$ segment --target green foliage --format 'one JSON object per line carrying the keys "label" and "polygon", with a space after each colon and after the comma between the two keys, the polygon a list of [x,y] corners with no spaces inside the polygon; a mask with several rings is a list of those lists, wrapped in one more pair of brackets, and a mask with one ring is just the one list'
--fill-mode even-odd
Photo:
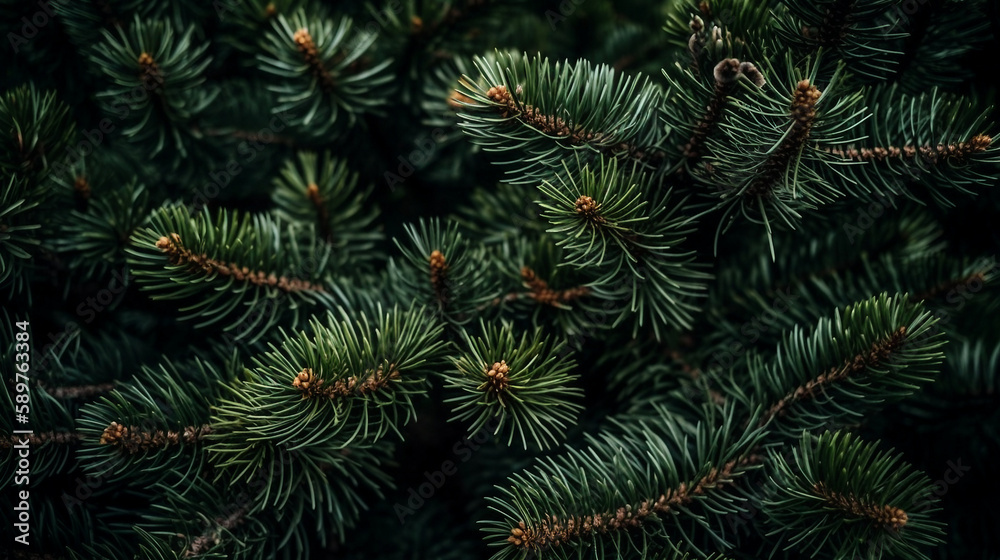
{"label": "green foliage", "polygon": [[104,276],[111,267],[123,268],[126,258],[125,251],[132,233],[145,223],[151,211],[150,194],[144,185],[131,182],[114,189],[106,187],[92,196],[89,190],[87,196],[87,206],[85,210],[72,210],[61,231],[57,249],[69,255],[70,266],[91,278]]}
{"label": "green foliage", "polygon": [[516,435],[520,437],[522,447],[527,448],[529,444],[544,450],[561,440],[560,436],[574,424],[583,407],[577,402],[582,396],[582,391],[572,385],[578,377],[569,373],[575,365],[568,356],[564,343],[552,341],[539,330],[532,333],[524,332],[518,340],[510,326],[487,325],[481,322],[479,327],[484,336],[474,337],[464,332],[464,351],[452,359],[457,372],[444,374],[445,387],[458,394],[444,401],[453,403],[453,420],[469,423],[468,434],[473,434],[495,422],[494,435],[507,434],[507,445],[511,445]]}
{"label": "green foliage", "polygon": [[[813,145],[848,143],[860,137],[855,129],[861,121],[860,93],[839,93],[842,79],[840,71],[827,81],[817,82],[819,64],[814,61],[803,68],[794,67],[790,57],[774,68],[762,61],[760,70],[769,82],[761,89],[743,79],[738,82],[746,96],[732,101],[734,110],[726,112],[718,126],[719,134],[708,140],[707,148],[712,154],[704,158],[710,171],[697,177],[717,189],[718,208],[724,209],[719,228],[726,229],[736,215],[763,225],[769,236],[776,227],[794,229],[803,212],[831,202],[842,194],[829,185],[831,158]],[[772,244],[771,253],[774,259],[775,248]]]}
{"label": "green foliage", "polygon": [[[995,35],[990,29],[989,2],[982,0],[948,0],[940,3],[926,3],[921,6],[920,15],[933,25],[921,25],[921,17],[907,17],[906,11],[889,11],[886,15],[893,28],[907,32],[894,48],[903,51],[912,46],[914,51],[901,53],[904,64],[896,78],[907,93],[918,93],[927,89],[930,84],[953,91],[962,87],[973,75],[963,61],[977,51],[985,47]],[[963,40],[955,41],[957,35],[962,34]]]}
{"label": "green foliage", "polygon": [[194,45],[195,27],[188,27],[178,37],[174,28],[167,20],[142,21],[137,13],[127,31],[119,27],[117,36],[105,30],[103,41],[94,49],[93,62],[110,80],[109,88],[98,94],[108,112],[116,114],[123,113],[129,124],[122,133],[138,142],[149,142],[153,156],[166,148],[168,140],[182,157],[186,152],[187,129],[182,126],[204,110],[219,92],[213,88],[203,88],[205,71],[212,59],[205,55],[209,44]]}
{"label": "green foliage", "polygon": [[[613,69],[604,65],[595,67],[585,61],[573,64],[519,55],[497,53],[495,60],[476,58],[476,66],[482,74],[481,80],[466,76],[461,79],[461,93],[469,97],[459,115],[463,120],[463,130],[486,151],[530,153],[533,157],[511,160],[510,182],[534,183],[550,177],[553,169],[558,169],[563,161],[579,161],[578,167],[597,160],[601,155],[635,159],[654,158],[662,135],[657,126],[654,107],[662,103],[662,91],[644,78],[616,75]],[[606,92],[614,92],[614,97],[608,98]]]}
{"label": "green foliage", "polygon": [[832,424],[843,425],[861,417],[872,408],[910,395],[923,384],[930,381],[944,355],[938,350],[944,343],[931,314],[899,295],[890,297],[883,295],[849,306],[831,319],[824,319],[808,331],[797,327],[783,337],[774,357],[768,360],[758,354],[751,354],[746,357],[748,373],[741,375],[741,367],[729,375],[726,391],[751,411],[763,406],[770,430],[784,437],[793,437],[805,430],[813,430]]}
{"label": "green foliage", "polygon": [[[839,151],[864,148],[880,147],[886,150],[911,148],[914,153],[901,157],[871,156],[867,165],[843,165],[844,189],[853,196],[863,200],[872,200],[876,197],[903,196],[917,200],[929,197],[938,205],[954,206],[955,193],[974,194],[977,190],[996,181],[996,168],[988,165],[1000,163],[1000,150],[989,137],[981,136],[988,132],[987,113],[978,111],[968,100],[933,89],[914,95],[905,93],[895,86],[872,88],[867,92],[866,101],[871,108],[871,117],[860,124],[859,133],[866,137],[864,145],[857,142],[830,142]],[[912,182],[926,188],[926,196],[918,196],[911,187]],[[927,147],[917,151],[915,146]]]}
{"label": "green foliage", "polygon": [[337,268],[350,266],[354,269],[363,268],[366,263],[383,256],[374,250],[383,235],[373,227],[377,214],[377,209],[365,208],[364,202],[372,193],[371,187],[361,191],[357,189],[358,174],[351,173],[346,160],[332,158],[329,153],[324,153],[320,160],[315,153],[301,152],[296,160],[289,160],[283,169],[280,177],[276,179],[272,197],[277,207],[276,214],[283,222],[293,224],[315,224],[314,230],[303,230],[307,235],[318,234],[320,238],[334,249],[337,260]]}
{"label": "green foliage", "polygon": [[30,203],[26,197],[27,183],[11,174],[7,185],[0,194],[0,218],[4,226],[0,231],[0,286],[11,283],[12,291],[20,292],[24,278],[23,270],[27,260],[31,258],[30,250],[39,244],[39,240],[32,235],[33,231],[41,227],[39,223],[31,223],[30,217],[31,211],[39,202]]}
{"label": "green foliage", "polygon": [[119,385],[110,393],[84,405],[80,413],[79,429],[85,440],[78,453],[93,476],[112,482],[128,481],[133,484],[153,484],[159,482],[171,485],[188,485],[206,466],[204,444],[212,404],[219,394],[218,375],[205,360],[195,359],[179,365],[166,361],[156,370],[146,367],[127,383]]}
{"label": "green foliage", "polygon": [[274,107],[274,113],[292,113],[291,123],[299,134],[322,137],[330,133],[335,125],[342,125],[345,118],[349,127],[364,113],[377,112],[380,106],[385,104],[386,84],[392,79],[384,71],[391,62],[387,59],[371,66],[368,58],[362,58],[375,40],[375,35],[363,33],[360,39],[351,19],[345,17],[338,20],[323,18],[316,19],[300,8],[289,16],[279,15],[274,19],[261,44],[264,53],[257,56],[263,71],[279,78],[268,87],[278,95],[279,104]]}
{"label": "green foliage", "polygon": [[[261,42],[261,35],[270,26],[272,18],[278,14],[291,14],[308,4],[307,0],[226,0],[212,4],[222,23],[228,32],[223,35],[223,40],[238,49],[248,54],[256,54]],[[312,3],[312,10],[319,10],[323,8]]]}
{"label": "green foliage", "polygon": [[[988,488],[997,448],[996,232],[998,157],[989,46],[1000,13],[986,0],[561,1],[440,0],[336,3],[313,0],[86,0],[40,4],[0,0],[0,26],[12,48],[0,56],[0,290],[6,292],[0,338],[11,339],[13,320],[30,316],[31,544],[14,555],[116,559],[485,558],[800,558],[993,558],[1000,547]],[[16,405],[19,346],[2,347],[0,404]],[[16,419],[0,419],[0,481],[12,482]],[[922,472],[949,482],[937,503]]]}
{"label": "green foliage", "polygon": [[5,174],[18,175],[30,182],[33,188],[39,189],[36,196],[42,197],[44,186],[39,184],[40,177],[56,162],[51,159],[63,156],[75,134],[75,124],[70,117],[69,107],[59,100],[54,91],[40,92],[32,84],[5,91],[0,98],[0,129],[6,133],[0,144],[0,168]]}
{"label": "green foliage", "polygon": [[822,0],[815,2],[794,2],[780,4],[776,13],[780,40],[796,51],[808,53],[824,49],[844,61],[851,72],[866,79],[884,79],[895,67],[902,53],[885,47],[906,36],[884,15],[896,4],[891,0],[867,0],[849,3],[838,0]]}
{"label": "green foliage", "polygon": [[42,235],[51,225],[51,217],[44,213],[45,206],[54,209],[61,206],[54,195],[53,183],[47,178],[53,170],[58,173],[63,172],[71,155],[69,148],[76,132],[75,122],[71,119],[69,107],[60,100],[53,91],[41,92],[32,83],[4,92],[0,97],[0,131],[4,131],[0,146],[0,168],[2,172],[0,198],[0,289],[9,286],[11,295],[25,293],[30,301],[31,295],[27,288],[31,265],[28,260],[38,255]]}
{"label": "green foliage", "polygon": [[496,279],[487,272],[491,267],[485,248],[467,241],[461,234],[457,223],[453,222],[443,225],[437,218],[426,221],[421,220],[418,225],[406,224],[405,230],[409,239],[405,246],[398,238],[394,241],[404,257],[399,261],[391,257],[388,266],[388,275],[398,300],[404,302],[416,302],[433,310],[436,316],[450,323],[463,324],[497,303],[500,295]]}
{"label": "green foliage", "polygon": [[635,165],[631,170],[619,172],[613,160],[598,170],[583,166],[575,181],[567,166],[558,185],[545,182],[538,189],[549,199],[541,203],[543,214],[552,226],[548,231],[556,238],[556,245],[565,248],[562,265],[585,271],[596,295],[607,301],[630,300],[628,305],[618,310],[614,325],[632,313],[636,316],[636,330],[647,320],[659,339],[663,329],[689,324],[696,306],[689,301],[703,289],[708,276],[694,264],[694,253],[677,248],[691,230],[691,218],[675,215],[675,209],[684,203],[671,201],[669,191],[646,194],[638,189],[638,185],[649,184],[649,179],[638,173]]}
{"label": "green foliage", "polygon": [[[372,451],[364,451],[388,433],[396,433],[414,417],[414,397],[425,393],[425,376],[439,361],[443,346],[439,339],[442,327],[429,322],[421,309],[393,310],[370,320],[363,316],[352,322],[343,309],[338,316],[328,313],[325,323],[313,318],[309,332],[282,336],[285,343],[254,359],[255,366],[228,387],[213,414],[214,431],[208,452],[214,465],[227,469],[229,480],[249,480],[262,465],[273,465],[287,453],[296,462],[286,475],[271,477],[261,505],[284,506],[302,484],[330,493],[327,470],[361,469],[366,463],[385,461]],[[328,493],[322,500],[312,494],[312,508],[320,500],[332,508],[336,503]]]}
{"label": "green foliage", "polygon": [[[334,301],[333,287],[329,282],[330,249],[323,249],[322,241],[312,237],[311,246],[299,247],[297,238],[286,231],[291,227],[270,216],[222,212],[213,220],[207,208],[192,217],[186,208],[175,205],[162,207],[152,215],[148,226],[134,233],[127,251],[133,273],[143,290],[152,292],[155,299],[181,300],[184,304],[180,309],[182,320],[198,320],[199,327],[221,323],[224,332],[237,331],[236,337],[246,336],[250,342],[258,339],[282,320],[290,316],[293,329],[306,304],[331,306]],[[292,248],[282,249],[288,243]]]}
{"label": "green foliage", "polygon": [[[732,409],[715,417],[721,422],[706,421],[693,426],[669,422],[649,423],[645,421],[613,422],[614,429],[589,438],[587,448],[571,448],[557,456],[539,460],[536,467],[513,475],[499,496],[489,498],[496,515],[483,525],[489,545],[500,548],[492,558],[501,559],[533,554],[541,558],[570,558],[584,553],[599,558],[616,554],[645,555],[649,547],[693,545],[692,534],[703,530],[712,540],[723,542],[721,516],[740,511],[736,488],[730,483],[757,468],[748,457],[762,434],[759,428],[740,429]],[[660,409],[661,418],[668,413]]]}
{"label": "green foliage", "polygon": [[774,533],[787,535],[788,546],[812,557],[821,546],[826,552],[825,556],[840,559],[895,557],[909,559],[927,559],[926,547],[940,543],[941,523],[930,518],[936,510],[930,479],[905,463],[899,454],[891,454],[846,432],[826,432],[816,436],[804,432],[797,448],[793,448],[790,459],[777,453],[770,462],[768,495],[763,508]]}

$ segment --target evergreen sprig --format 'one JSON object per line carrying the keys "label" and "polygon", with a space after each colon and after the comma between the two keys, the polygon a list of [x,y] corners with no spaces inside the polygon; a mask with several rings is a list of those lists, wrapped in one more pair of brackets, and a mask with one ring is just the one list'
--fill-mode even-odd
{"label": "evergreen sprig", "polygon": [[333,248],[339,265],[362,269],[366,263],[382,256],[374,247],[384,238],[374,225],[378,214],[377,208],[365,207],[365,201],[372,194],[372,186],[359,190],[357,172],[352,173],[345,160],[332,157],[328,151],[321,156],[310,152],[300,152],[297,158],[289,159],[276,180],[272,198],[277,206],[277,215],[284,223],[303,224],[315,224],[315,229],[308,231],[319,235],[322,240]]}
{"label": "evergreen sprig", "polygon": [[452,403],[453,419],[468,424],[468,433],[473,434],[495,422],[492,434],[506,437],[509,446],[517,436],[526,450],[530,444],[543,450],[560,442],[562,436],[575,422],[583,407],[578,402],[583,396],[582,390],[572,385],[578,377],[570,373],[576,364],[566,353],[565,343],[543,335],[541,329],[523,333],[518,340],[511,325],[489,325],[480,321],[481,336],[476,337],[463,330],[463,351],[452,360],[456,371],[443,374],[445,387],[454,390],[445,402]]}
{"label": "evergreen sprig", "polygon": [[220,376],[206,360],[196,359],[180,364],[165,361],[156,369],[145,367],[129,381],[118,385],[113,391],[83,406],[80,412],[80,432],[86,439],[78,454],[80,461],[92,475],[116,482],[128,481],[133,484],[151,484],[159,482],[169,485],[186,486],[206,468],[205,446],[212,429],[210,422],[211,407],[220,394]]}
{"label": "evergreen sprig", "polygon": [[550,63],[546,58],[498,53],[494,59],[477,58],[475,63],[481,74],[481,79],[464,76],[460,79],[462,100],[458,101],[463,130],[487,151],[512,152],[509,173],[511,183],[534,183],[551,177],[552,170],[561,168],[563,160],[583,165],[604,157],[633,159],[654,167],[662,164],[661,129],[657,126],[655,108],[662,103],[663,91],[645,78],[617,74],[612,68],[602,65],[594,67],[587,61]]}
{"label": "evergreen sprig", "polygon": [[[355,321],[345,312],[328,313],[324,321],[314,318],[310,323],[310,332],[283,334],[281,347],[271,345],[271,351],[254,358],[254,366],[228,387],[213,414],[213,441],[208,450],[214,464],[229,471],[233,480],[248,480],[262,464],[273,464],[281,454],[289,454],[308,468],[302,475],[310,486],[325,478],[326,465],[338,465],[341,457],[369,447],[388,433],[400,434],[399,429],[414,418],[414,397],[425,393],[426,374],[443,358],[442,324],[429,320],[421,308],[407,310],[394,309],[369,319],[363,315]],[[267,504],[285,504],[297,489],[291,480],[275,482],[277,488],[269,489]]]}
{"label": "evergreen sprig", "polygon": [[41,200],[52,184],[40,180],[60,158],[67,155],[67,149],[75,136],[76,124],[70,116],[69,107],[59,99],[54,91],[41,92],[31,83],[4,92],[0,97],[0,130],[4,131],[4,136],[0,143],[0,168],[3,172],[28,181],[35,197]]}
{"label": "evergreen sprig", "polygon": [[207,108],[218,93],[217,89],[205,86],[205,72],[212,60],[207,54],[208,42],[196,43],[195,26],[189,26],[179,36],[167,20],[142,20],[137,13],[127,28],[116,27],[117,34],[104,29],[102,42],[96,46],[91,55],[93,62],[110,81],[108,88],[97,94],[108,112],[128,121],[122,133],[133,140],[147,145],[151,155],[156,155],[166,148],[169,140],[181,156],[187,153],[190,134],[187,126],[193,118]]}
{"label": "evergreen sprig", "polygon": [[393,78],[385,71],[391,61],[383,60],[375,64],[364,55],[370,51],[377,35],[362,32],[360,40],[351,18],[342,17],[337,20],[326,17],[317,17],[303,9],[298,9],[289,16],[279,15],[274,18],[260,45],[262,52],[257,57],[261,70],[279,79],[268,86],[279,98],[273,112],[290,114],[290,122],[298,133],[317,138],[325,137],[338,126],[352,126],[363,113],[376,113],[386,103],[387,85]]}
{"label": "evergreen sprig", "polygon": [[[860,92],[841,91],[843,77],[840,69],[826,82],[817,82],[820,65],[818,60],[809,61],[804,68],[797,68],[790,56],[772,65],[766,59],[760,62],[760,70],[768,82],[761,88],[745,79],[738,82],[743,94],[732,100],[733,109],[723,114],[714,134],[706,142],[706,171],[695,174],[707,187],[714,188],[718,209],[723,210],[719,227],[720,233],[728,228],[738,214],[750,222],[762,224],[770,239],[777,227],[794,229],[805,213],[844,195],[827,179],[835,173],[828,155],[816,148],[816,144],[848,143],[861,137],[857,130],[863,115]],[[776,257],[773,241],[770,248],[772,260]]]}
{"label": "evergreen sprig", "polygon": [[154,299],[180,300],[186,303],[180,308],[182,320],[198,320],[198,328],[221,323],[221,328],[253,343],[284,319],[293,329],[308,304],[331,308],[338,289],[328,281],[330,257],[330,249],[317,239],[311,238],[311,246],[299,247],[295,237],[282,234],[287,225],[273,217],[222,211],[213,219],[207,207],[193,217],[182,205],[163,206],[153,213],[147,226],[132,235],[130,247],[126,249],[131,270],[143,290],[151,292]]}
{"label": "evergreen sprig", "polygon": [[741,368],[730,372],[728,381],[724,382],[725,391],[751,411],[764,406],[763,422],[774,434],[787,438],[797,437],[804,430],[814,430],[824,426],[843,425],[862,417],[866,411],[911,395],[924,384],[932,380],[942,360],[943,333],[934,328],[935,318],[918,303],[913,303],[904,295],[883,294],[836,311],[832,319],[822,319],[809,331],[797,327],[784,335],[773,358],[767,359],[756,351],[746,357],[746,372]]}
{"label": "evergreen sprig", "polygon": [[669,190],[664,191],[655,179],[643,174],[637,164],[620,171],[616,162],[612,160],[595,169],[585,164],[575,177],[567,165],[554,183],[544,182],[538,188],[546,197],[540,204],[552,227],[547,231],[556,237],[556,244],[564,248],[565,259],[560,265],[574,268],[587,275],[593,294],[607,302],[617,302],[610,309],[617,315],[611,323],[616,325],[630,315],[635,315],[635,327],[650,324],[659,338],[665,329],[689,325],[696,306],[691,300],[701,295],[709,276],[694,261],[694,252],[679,247],[693,227],[693,220],[679,211],[686,201],[673,199]]}
{"label": "evergreen sprig", "polygon": [[723,515],[742,511],[734,482],[758,467],[760,458],[751,452],[763,433],[758,427],[740,428],[732,407],[715,420],[692,425],[675,421],[665,410],[655,408],[650,420],[613,421],[614,429],[587,438],[587,448],[570,448],[557,456],[541,459],[534,468],[512,475],[499,495],[488,498],[497,517],[483,522],[488,545],[499,548],[493,560],[533,555],[541,558],[614,557],[622,555],[645,555],[649,549],[693,547],[697,554],[708,554],[703,543],[693,543],[694,527],[704,532],[716,545],[726,543],[721,521]]}
{"label": "evergreen sprig", "polygon": [[[538,189],[548,199],[541,202],[542,214],[552,226],[546,231],[557,238],[556,244],[565,250],[564,265],[580,269],[605,265],[627,256],[642,243],[641,226],[649,219],[646,208],[649,204],[642,189],[648,181],[633,165],[619,172],[616,162],[612,161],[595,169],[584,165],[578,176],[574,176],[566,165],[554,184],[544,180]],[[652,244],[652,239],[644,244]]]}
{"label": "evergreen sprig", "polygon": [[763,9],[758,5],[740,0],[714,0],[708,4],[697,0],[685,0],[667,5],[664,9],[666,13],[666,22],[663,28],[667,35],[667,40],[678,49],[683,49],[683,55],[689,60],[692,67],[710,71],[722,58],[733,57],[741,58],[741,54],[769,37],[766,31],[773,22],[774,16],[771,10]]}
{"label": "evergreen sprig", "polygon": [[773,535],[780,533],[788,544],[784,546],[815,558],[821,549],[826,557],[841,559],[894,557],[910,560],[928,560],[928,548],[941,542],[942,524],[930,517],[937,509],[930,479],[904,462],[901,455],[879,450],[878,446],[845,432],[826,432],[816,436],[805,432],[789,457],[776,453],[768,462],[768,480],[763,508]]}
{"label": "evergreen sprig", "polygon": [[[945,207],[954,206],[956,194],[975,195],[978,189],[995,182],[1000,175],[1000,147],[996,146],[987,122],[988,112],[970,101],[941,91],[936,88],[914,95],[905,93],[898,85],[875,87],[865,92],[865,101],[870,107],[870,118],[858,123],[858,134],[864,141],[822,141],[819,149],[829,153],[842,171],[835,178],[839,187],[853,196],[866,200],[876,200],[891,196],[901,196],[920,201],[928,196],[934,203]],[[921,185],[925,188],[914,193],[910,183]]]}
{"label": "evergreen sprig", "polygon": [[564,250],[556,245],[550,234],[540,233],[536,239],[522,237],[500,244],[499,265],[509,287],[503,303],[505,312],[539,325],[556,324],[558,331],[572,337],[612,327],[610,321],[594,319],[606,316],[602,306],[605,302],[594,297],[592,283],[586,272],[559,264],[564,263]]}
{"label": "evergreen sprig", "polygon": [[403,226],[409,239],[406,244],[395,238],[395,243],[402,253],[402,260],[390,259],[388,267],[389,280],[400,302],[415,302],[434,310],[437,316],[453,324],[465,324],[486,309],[500,303],[500,291],[497,276],[489,273],[494,266],[490,264],[485,247],[473,244],[463,237],[456,222],[443,223],[437,218]]}

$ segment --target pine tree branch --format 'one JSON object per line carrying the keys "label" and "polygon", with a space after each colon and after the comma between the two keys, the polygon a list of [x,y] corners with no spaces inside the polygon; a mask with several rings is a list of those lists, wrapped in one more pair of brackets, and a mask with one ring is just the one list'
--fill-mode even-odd
{"label": "pine tree branch", "polygon": [[[626,157],[655,166],[660,165],[665,157],[663,150],[651,150],[625,142],[608,144],[606,140],[610,134],[599,131],[588,130],[579,125],[569,123],[561,117],[545,113],[532,105],[520,102],[507,89],[505,85],[493,85],[486,91],[486,95],[494,104],[494,109],[503,119],[517,119],[523,124],[548,136],[562,139],[574,146],[590,146],[600,153],[610,157]],[[517,95],[521,94],[520,85]]]}
{"label": "pine tree branch", "polygon": [[521,276],[524,283],[530,290],[525,296],[543,305],[556,306],[568,303],[576,299],[584,297],[591,293],[590,287],[584,286],[580,286],[559,290],[555,290],[549,287],[547,282],[536,275],[535,271],[529,267],[525,266],[521,268]]}
{"label": "pine tree branch", "polygon": [[962,164],[967,162],[970,155],[985,152],[990,146],[992,142],[992,137],[982,134],[978,134],[968,141],[948,144],[939,144],[935,147],[928,145],[919,146],[905,145],[901,147],[892,146],[884,147],[858,148],[845,148],[821,147],[820,149],[846,160],[857,161],[883,161],[894,158],[906,160],[920,157],[927,163],[933,165],[942,165],[951,163]]}
{"label": "pine tree branch", "polygon": [[112,391],[116,385],[114,382],[89,385],[69,386],[60,386],[54,387],[42,386],[46,391],[56,399],[81,399]]}
{"label": "pine tree branch", "polygon": [[463,349],[453,360],[455,372],[444,372],[445,387],[454,390],[445,403],[452,403],[453,420],[472,421],[467,431],[470,435],[490,426],[494,435],[505,434],[509,446],[517,436],[526,450],[531,445],[544,450],[562,439],[565,432],[575,423],[582,407],[578,402],[583,391],[574,386],[578,376],[570,373],[577,364],[565,354],[565,343],[543,335],[541,329],[515,336],[510,325],[493,326],[480,321],[479,327],[483,336],[475,337],[463,330]]}
{"label": "pine tree branch", "polygon": [[314,284],[308,281],[292,277],[280,276],[260,270],[253,270],[232,262],[227,263],[211,258],[204,254],[196,254],[185,248],[180,236],[174,232],[168,236],[162,236],[156,243],[156,247],[165,253],[173,265],[186,267],[190,270],[202,272],[207,276],[214,276],[231,277],[238,282],[244,282],[257,286],[269,286],[287,293],[306,292],[317,292],[322,293],[326,291],[322,285]]}
{"label": "pine tree branch", "polygon": [[[733,494],[739,491],[735,482],[759,466],[764,457],[754,452],[763,433],[758,427],[741,428],[735,423],[734,407],[698,409],[706,416],[696,421],[681,418],[654,403],[652,410],[612,420],[612,427],[588,439],[589,446],[583,449],[571,448],[561,454],[538,461],[537,467],[511,476],[500,496],[490,499],[491,507],[502,519],[486,521],[491,545],[502,547],[493,560],[500,560],[533,554],[561,559],[574,558],[586,551],[633,549],[637,554],[647,554],[652,547],[677,547],[675,540],[685,540],[695,548],[693,535],[703,529],[715,543],[726,547],[725,538],[706,517],[742,511]],[[675,524],[676,533],[667,529]]]}
{"label": "pine tree branch", "polygon": [[720,467],[713,467],[703,476],[696,481],[681,484],[675,488],[669,489],[657,498],[645,500],[636,504],[629,504],[610,511],[566,518],[562,518],[552,515],[528,526],[524,521],[518,521],[507,540],[516,547],[537,553],[544,550],[561,546],[571,542],[586,541],[595,533],[604,534],[620,530],[624,531],[639,528],[649,516],[670,514],[691,504],[698,497],[702,497],[732,485],[742,473],[737,468],[761,463],[762,457],[752,455],[728,462]]}
{"label": "pine tree branch", "polygon": [[832,555],[847,558],[876,554],[912,560],[929,560],[928,551],[940,543],[942,523],[931,519],[937,499],[932,492],[934,486],[926,476],[903,461],[901,454],[879,450],[877,444],[867,443],[851,433],[840,431],[816,435],[805,432],[799,437],[799,444],[790,454],[774,453],[768,460],[763,511],[771,536],[780,534],[790,547],[803,554],[821,547]]}
{"label": "pine tree branch", "polygon": [[443,224],[437,218],[404,226],[409,239],[405,244],[399,239],[393,240],[403,254],[400,260],[392,259],[389,264],[389,274],[400,301],[416,301],[434,310],[436,315],[455,325],[465,324],[490,307],[490,302],[500,297],[499,276],[488,272],[494,266],[482,245],[472,245],[459,231],[459,223],[452,221]]}
{"label": "pine tree branch", "polygon": [[[769,429],[772,439],[796,437],[806,430],[847,423],[864,415],[866,411],[909,395],[932,378],[944,355],[937,349],[943,344],[941,332],[933,327],[936,321],[931,314],[902,296],[884,294],[846,307],[831,319],[820,319],[808,335],[799,325],[784,334],[773,358],[764,359],[761,355],[752,352],[747,362],[749,379],[733,377],[714,379],[726,392],[742,404],[747,415],[761,407],[765,410],[758,425]],[[708,371],[712,375],[727,375],[723,372]]]}
{"label": "pine tree branch", "polygon": [[828,386],[844,381],[852,375],[870,369],[878,367],[891,358],[902,346],[905,341],[906,325],[897,328],[895,332],[890,336],[873,343],[867,352],[859,353],[850,358],[846,358],[841,366],[833,367],[790,392],[770,407],[760,420],[760,425],[764,426],[776,415],[784,415],[789,405],[815,398],[819,392],[825,392]]}
{"label": "pine tree branch", "polygon": [[184,444],[190,445],[202,443],[213,431],[211,425],[191,426],[186,427],[181,430],[159,430],[147,431],[134,426],[125,426],[113,421],[103,432],[100,438],[99,444],[120,448],[128,453],[132,454]]}
{"label": "pine tree branch", "polygon": [[904,528],[908,520],[906,512],[895,506],[878,504],[868,501],[851,493],[839,493],[831,489],[823,482],[818,482],[813,484],[814,491],[825,500],[828,504],[856,517],[869,519],[876,526],[898,533]]}
{"label": "pine tree branch", "polygon": [[30,434],[20,435],[15,434],[7,438],[0,438],[0,448],[9,449],[26,439],[29,445],[33,447],[39,446],[50,443],[57,445],[75,445],[87,437],[82,434],[74,432],[65,432],[47,431],[45,432],[34,432]]}
{"label": "pine tree branch", "polygon": [[292,383],[294,387],[301,391],[303,399],[317,398],[332,399],[350,396],[355,397],[369,394],[385,388],[389,382],[400,378],[400,372],[391,363],[383,373],[382,365],[365,377],[352,376],[337,380],[331,385],[324,386],[325,380],[317,378],[314,374],[312,368],[305,368],[296,375]]}
{"label": "pine tree branch", "polygon": [[784,173],[794,158],[798,157],[809,138],[816,115],[815,106],[822,94],[815,85],[811,85],[808,79],[803,79],[798,83],[794,92],[790,110],[792,122],[791,127],[785,138],[765,162],[754,180],[747,188],[745,192],[746,196],[756,196],[769,197],[774,184]]}
{"label": "pine tree branch", "polygon": [[578,167],[600,159],[620,159],[659,169],[665,162],[665,153],[660,146],[666,136],[654,117],[664,92],[644,78],[617,75],[609,66],[592,67],[584,61],[573,64],[498,53],[494,59],[476,58],[476,65],[482,75],[477,81],[465,76],[460,79],[461,93],[470,99],[459,113],[463,131],[490,151],[514,151],[529,154],[529,158],[507,162],[517,164],[507,172],[512,175],[511,182],[532,183],[551,178],[552,171],[579,160]]}

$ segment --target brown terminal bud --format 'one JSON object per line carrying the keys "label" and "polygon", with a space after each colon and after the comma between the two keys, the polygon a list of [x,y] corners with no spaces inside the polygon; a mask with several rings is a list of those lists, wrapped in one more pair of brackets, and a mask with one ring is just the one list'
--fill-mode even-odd
{"label": "brown terminal bud", "polygon": [[739,67],[740,72],[758,87],[763,87],[766,82],[761,72],[750,62],[742,62]]}
{"label": "brown terminal bud", "polygon": [[689,24],[692,32],[697,33],[704,29],[704,22],[700,16],[695,15],[692,19]]}
{"label": "brown terminal bud", "polygon": [[731,83],[737,79],[740,73],[740,61],[734,58],[727,58],[718,63],[714,70],[714,77],[717,82],[724,84]]}
{"label": "brown terminal bud", "polygon": [[492,391],[496,393],[500,393],[506,389],[509,385],[509,380],[508,375],[509,371],[509,367],[504,360],[493,364],[486,372],[488,379],[486,386]]}
{"label": "brown terminal bud", "polygon": [[697,54],[700,48],[700,42],[697,34],[692,34],[689,39],[688,44],[688,48],[691,53]]}

